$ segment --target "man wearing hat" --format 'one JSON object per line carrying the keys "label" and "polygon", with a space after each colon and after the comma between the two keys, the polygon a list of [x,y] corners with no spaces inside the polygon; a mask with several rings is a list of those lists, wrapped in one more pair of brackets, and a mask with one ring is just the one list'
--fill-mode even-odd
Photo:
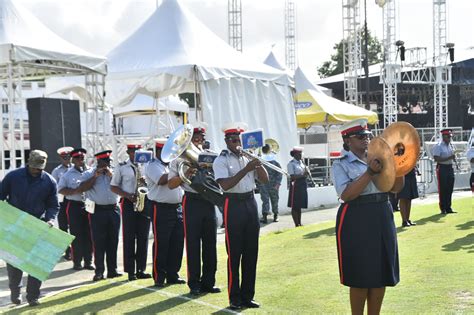
{"label": "man wearing hat", "polygon": [[119,165],[114,171],[111,181],[111,191],[121,197],[120,205],[121,209],[122,221],[123,256],[124,264],[124,271],[128,273],[128,277],[129,281],[151,278],[151,274],[145,273],[148,248],[148,237],[150,229],[150,220],[142,213],[135,210],[137,199],[136,193],[139,186],[144,186],[144,179],[138,165],[134,162],[135,158],[135,151],[142,148],[140,144],[131,143],[127,145],[127,152],[129,159]]}
{"label": "man wearing hat", "polygon": [[79,188],[80,190],[85,192],[85,197],[94,203],[94,210],[89,213],[94,251],[94,261],[96,268],[93,281],[99,281],[104,279],[105,266],[104,261],[105,255],[107,264],[107,278],[115,278],[123,275],[117,271],[117,252],[119,236],[120,222],[120,216],[118,206],[117,207],[119,196],[111,191],[110,187],[110,183],[112,176],[112,172],[110,168],[111,156],[112,150],[107,150],[95,154],[97,165],[84,173],[84,179]]}
{"label": "man wearing hat", "polygon": [[[278,222],[278,216],[279,188],[281,184],[282,178],[282,174],[268,167],[264,166],[266,169],[269,177],[269,181],[267,184],[263,184],[259,185],[260,195],[262,202],[262,218],[261,222],[267,224],[267,217],[270,213],[270,202],[273,214],[273,222]],[[271,151],[271,146],[267,144],[262,147],[263,159],[281,169],[280,163],[276,161],[275,156]]]}
{"label": "man wearing hat", "polygon": [[[71,248],[71,256],[74,270],[80,270],[84,269],[91,270],[95,269],[92,265],[92,247],[91,234],[88,214],[85,209],[84,199],[84,194],[79,187],[84,178],[84,172],[86,168],[84,161],[87,151],[82,148],[76,148],[70,152],[73,167],[69,168],[67,172],[62,175],[59,181],[58,188],[59,193],[65,196],[65,210],[70,232],[75,238],[72,243]],[[81,264],[84,259],[84,266]]]}
{"label": "man wearing hat", "polygon": [[151,203],[152,221],[152,225],[154,237],[153,250],[153,273],[154,285],[157,287],[164,287],[165,281],[169,284],[183,284],[187,282],[180,278],[178,273],[181,267],[184,243],[184,235],[182,219],[181,203],[183,195],[183,191],[180,187],[173,189],[168,188],[168,180],[169,168],[167,164],[161,161],[161,152],[167,138],[160,138],[155,140],[156,157],[147,166],[145,170],[145,178],[149,189],[148,196]]}
{"label": "man wearing hat", "polygon": [[[47,155],[44,151],[38,150],[34,150],[30,152],[27,166],[19,168],[8,173],[3,180],[1,190],[0,199],[6,201],[11,205],[39,219],[42,217],[50,226],[53,226],[59,207],[57,196],[57,186],[56,182],[52,176],[44,171],[47,161]],[[9,284],[11,302],[17,305],[21,303],[21,292],[23,271],[7,263],[7,269]],[[29,275],[27,280],[26,297],[30,306],[35,306],[39,304],[38,300],[40,293],[41,281]]]}
{"label": "man wearing hat", "polygon": [[455,158],[453,147],[451,143],[452,135],[452,129],[443,129],[441,132],[442,138],[432,149],[433,158],[437,162],[436,173],[438,182],[439,198],[439,205],[441,214],[446,214],[455,213],[451,207],[451,202],[455,178],[453,167],[453,162]]}
{"label": "man wearing hat", "polygon": [[[58,184],[61,177],[71,166],[71,158],[70,153],[75,148],[71,147],[62,147],[57,150],[57,152],[60,158],[61,163],[55,168],[53,170],[51,174]],[[67,219],[66,210],[65,212],[66,207],[66,203],[64,201],[64,195],[58,193],[58,198],[60,205],[60,209],[57,218],[59,228],[67,233],[69,229]],[[64,258],[67,260],[71,260],[70,251],[70,246],[68,246],[65,253]]]}
{"label": "man wearing hat", "polygon": [[[183,162],[183,158],[177,158],[170,163],[170,170],[168,184],[169,189],[174,189],[181,186],[185,193],[182,203],[185,241],[187,262],[187,279],[191,295],[198,295],[202,293],[218,293],[222,291],[215,286],[215,275],[217,268],[217,258],[216,241],[217,225],[214,205],[205,199],[181,179],[178,172],[179,165]],[[194,125],[193,135],[191,141],[197,148],[201,148],[204,141],[205,133],[207,127],[205,123],[199,123]],[[189,178],[197,169],[189,167],[185,175]],[[202,254],[202,275],[201,272],[201,252]],[[202,244],[202,253],[201,250],[201,242]]]}
{"label": "man wearing hat", "polygon": [[[243,307],[258,308],[259,304],[253,300],[255,292],[256,269],[258,253],[258,243],[260,226],[257,206],[253,191],[255,187],[255,179],[264,184],[268,182],[268,174],[258,159],[250,160],[245,156],[241,154],[241,142],[240,135],[247,127],[245,123],[228,123],[223,128],[227,149],[222,151],[213,164],[213,168],[216,180],[224,191],[225,200],[224,207],[224,221],[226,229],[226,246],[228,257],[228,288],[230,309],[238,310]],[[242,264],[242,282],[240,282],[240,264]]]}

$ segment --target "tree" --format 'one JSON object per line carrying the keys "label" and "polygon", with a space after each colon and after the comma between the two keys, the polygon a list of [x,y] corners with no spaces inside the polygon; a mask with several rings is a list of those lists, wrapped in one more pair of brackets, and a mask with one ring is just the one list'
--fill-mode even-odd
{"label": "tree", "polygon": [[[336,52],[335,54],[331,55],[330,60],[325,62],[317,69],[318,73],[321,78],[332,76],[338,74],[343,73],[343,40],[339,41],[341,42],[335,44],[333,48]],[[382,61],[382,44],[377,37],[371,35],[371,31],[368,31],[368,45],[369,65],[378,63]],[[362,31],[361,36],[362,40],[364,37],[364,31]],[[362,47],[362,56],[364,51]]]}

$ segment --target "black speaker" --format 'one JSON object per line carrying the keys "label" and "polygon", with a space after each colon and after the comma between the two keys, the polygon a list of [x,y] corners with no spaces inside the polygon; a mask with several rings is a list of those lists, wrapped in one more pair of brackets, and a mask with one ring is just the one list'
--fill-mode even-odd
{"label": "black speaker", "polygon": [[29,123],[30,141],[30,150],[39,149],[45,151],[48,155],[48,159],[46,171],[51,172],[60,162],[57,149],[64,146],[70,146],[76,148],[81,147],[80,105],[78,101],[74,100],[47,98],[33,98],[27,100],[27,106]]}

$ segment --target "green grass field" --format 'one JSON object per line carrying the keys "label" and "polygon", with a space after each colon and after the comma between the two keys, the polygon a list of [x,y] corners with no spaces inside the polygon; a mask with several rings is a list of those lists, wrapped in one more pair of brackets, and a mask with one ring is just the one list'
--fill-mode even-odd
{"label": "green grass field", "polygon": [[[437,215],[437,205],[416,206],[412,211],[412,220],[417,222],[418,226],[398,229],[401,283],[393,288],[388,288],[382,310],[383,314],[409,314],[474,313],[474,214],[472,197],[454,201],[453,207],[459,213],[451,215]],[[303,313],[308,314],[349,313],[348,288],[339,284],[334,227],[333,221],[266,235],[261,238],[257,276],[256,299],[263,305],[260,309],[243,311],[247,313]],[[190,296],[186,285],[176,285],[158,289],[152,288],[150,280],[127,282],[124,277],[116,281],[106,281],[65,292],[43,300],[39,307],[7,310],[7,314],[21,313],[68,314],[86,313],[125,314],[174,313],[186,314],[197,313],[223,313],[227,311],[225,247],[219,246],[217,285],[224,289],[222,294],[209,294],[195,299]],[[400,215],[395,213],[396,223],[400,227]],[[185,275],[184,261],[181,274]]]}

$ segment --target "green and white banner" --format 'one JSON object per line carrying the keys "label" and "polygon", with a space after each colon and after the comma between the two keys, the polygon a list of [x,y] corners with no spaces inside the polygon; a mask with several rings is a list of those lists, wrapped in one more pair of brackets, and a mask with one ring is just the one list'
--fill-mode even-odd
{"label": "green and white banner", "polygon": [[58,229],[50,226],[46,223],[10,205],[6,202],[0,200],[0,258],[19,269],[42,281],[46,280],[61,257],[67,247],[75,237]]}

